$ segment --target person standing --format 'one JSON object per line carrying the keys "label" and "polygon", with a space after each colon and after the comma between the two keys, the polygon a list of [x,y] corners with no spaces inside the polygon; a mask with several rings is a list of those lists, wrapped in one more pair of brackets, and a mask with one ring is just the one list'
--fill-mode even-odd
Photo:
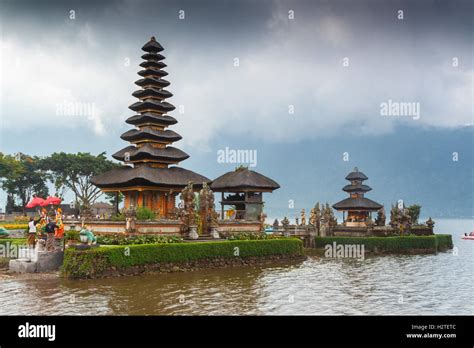
{"label": "person standing", "polygon": [[36,227],[37,223],[39,222],[41,218],[37,220],[34,220],[34,217],[30,217],[28,225],[28,237],[27,242],[29,246],[35,247],[36,241],[35,239],[37,230]]}
{"label": "person standing", "polygon": [[46,249],[48,251],[54,251],[55,249],[55,237],[54,239],[55,232],[58,227],[55,222],[51,218],[50,221],[46,224],[45,229],[46,234],[47,232]]}

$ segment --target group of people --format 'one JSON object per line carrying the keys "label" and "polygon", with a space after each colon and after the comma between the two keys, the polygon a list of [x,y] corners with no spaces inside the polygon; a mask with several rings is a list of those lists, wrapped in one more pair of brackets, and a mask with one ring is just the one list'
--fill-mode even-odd
{"label": "group of people", "polygon": [[52,251],[56,249],[56,241],[62,240],[64,236],[64,225],[62,221],[62,212],[60,207],[55,210],[51,210],[48,215],[47,209],[43,209],[38,219],[31,217],[28,224],[28,245],[32,247],[36,246],[36,240],[46,240],[46,248],[48,251]]}

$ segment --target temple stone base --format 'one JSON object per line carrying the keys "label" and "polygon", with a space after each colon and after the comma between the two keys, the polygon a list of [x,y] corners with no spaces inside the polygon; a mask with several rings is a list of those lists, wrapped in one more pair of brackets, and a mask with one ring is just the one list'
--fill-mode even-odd
{"label": "temple stone base", "polygon": [[23,258],[11,260],[9,263],[9,268],[10,272],[17,273],[29,273],[42,272],[55,271],[59,269],[63,262],[63,251],[56,251],[52,252],[44,251],[38,251],[36,255],[36,261],[31,259]]}
{"label": "temple stone base", "polygon": [[63,259],[64,255],[63,251],[56,251],[52,252],[44,251],[39,251],[37,254],[37,272],[55,271],[59,269],[63,263]]}
{"label": "temple stone base", "polygon": [[32,261],[28,259],[13,259],[15,260],[10,260],[9,265],[9,271],[13,273],[35,273],[37,269],[37,262]]}

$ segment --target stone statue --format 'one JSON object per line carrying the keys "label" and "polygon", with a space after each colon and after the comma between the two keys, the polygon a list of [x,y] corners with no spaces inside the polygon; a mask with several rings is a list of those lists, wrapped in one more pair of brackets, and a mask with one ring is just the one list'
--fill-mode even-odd
{"label": "stone statue", "polygon": [[205,181],[199,194],[200,216],[201,217],[202,229],[203,232],[210,232],[215,238],[219,238],[217,231],[218,223],[218,214],[215,210],[215,200],[213,191],[209,187]]}
{"label": "stone statue", "polygon": [[301,211],[301,226],[305,226],[306,224],[306,219],[305,210],[304,207]]}
{"label": "stone statue", "polygon": [[322,222],[325,223],[329,223],[329,222],[331,219],[331,213],[329,207],[329,206],[326,202],[326,205],[324,209],[323,208],[322,217]]}
{"label": "stone statue", "polygon": [[184,210],[194,209],[194,199],[195,197],[193,188],[193,184],[190,180],[187,185],[181,192],[180,197],[183,207]]}
{"label": "stone statue", "polygon": [[265,232],[265,220],[267,216],[266,214],[262,212],[259,216],[260,226],[260,230],[263,232]]}
{"label": "stone statue", "polygon": [[281,221],[283,227],[284,233],[283,231],[284,236],[288,236],[289,234],[289,221],[287,217],[283,217],[285,218]]}
{"label": "stone statue", "polygon": [[319,232],[320,234],[320,236],[324,237],[328,235],[328,228],[329,228],[327,223],[323,221],[321,224]]}
{"label": "stone statue", "polygon": [[319,202],[317,202],[314,209],[315,209],[315,219],[316,225],[315,223],[316,229],[319,232],[321,225],[322,214]]}
{"label": "stone statue", "polygon": [[373,233],[375,223],[374,222],[370,216],[366,218],[367,232],[368,235],[372,235]]}
{"label": "stone statue", "polygon": [[333,229],[337,224],[337,219],[336,219],[331,207],[330,207],[328,203],[326,203],[324,209],[322,209],[322,216],[321,223],[319,231],[321,236],[327,236],[332,235],[332,231]]}
{"label": "stone statue", "polygon": [[390,226],[395,229],[396,228],[398,228],[398,226],[400,218],[399,216],[400,214],[399,210],[397,206],[392,205],[390,213]]}
{"label": "stone statue", "polygon": [[37,243],[36,244],[37,251],[46,251],[46,241],[43,239],[39,239]]}
{"label": "stone statue", "polygon": [[80,234],[79,232],[81,242],[88,245],[96,244],[97,240],[97,238],[94,234],[88,227],[87,224],[82,230],[81,228]]}
{"label": "stone statue", "polygon": [[126,232],[131,233],[135,233],[136,231],[136,210],[135,206],[131,205],[129,208],[124,210],[124,213],[126,221]]}
{"label": "stone statue", "polygon": [[179,216],[184,225],[185,230],[188,231],[193,225],[197,231],[196,223],[196,216],[195,205],[194,201],[195,197],[193,187],[193,183],[188,181],[188,184],[182,191],[180,195],[180,201],[181,199],[180,207]]}
{"label": "stone statue", "polygon": [[412,222],[410,221],[412,220],[410,215],[408,209],[404,208],[400,208],[392,205],[391,211],[390,224],[393,229],[399,232],[400,236],[410,232]]}
{"label": "stone statue", "polygon": [[314,208],[313,207],[310,211],[309,224],[315,227],[316,225],[316,209]]}
{"label": "stone statue", "polygon": [[375,221],[375,224],[378,226],[385,226],[386,221],[386,217],[384,208],[382,207],[377,213],[377,217]]}
{"label": "stone statue", "polygon": [[412,221],[411,215],[409,214],[409,210],[405,208],[404,207],[401,211],[401,230],[400,228],[401,235],[405,234],[409,234],[411,229]]}
{"label": "stone statue", "polygon": [[272,226],[273,226],[273,229],[274,231],[279,229],[279,223],[278,219],[275,219]]}

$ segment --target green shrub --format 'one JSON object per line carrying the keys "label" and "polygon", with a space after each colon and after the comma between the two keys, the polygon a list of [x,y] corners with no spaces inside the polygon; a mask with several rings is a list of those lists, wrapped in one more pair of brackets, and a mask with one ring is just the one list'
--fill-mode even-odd
{"label": "green shrub", "polygon": [[184,241],[180,236],[148,235],[137,235],[115,234],[110,235],[101,235],[97,236],[97,243],[105,245],[128,245],[145,244],[168,243],[178,243]]}
{"label": "green shrub", "polygon": [[452,249],[453,247],[453,245],[452,236],[448,234],[435,234],[438,243],[437,248],[439,250],[445,250]]}
{"label": "green shrub", "polygon": [[80,231],[74,230],[67,230],[65,233],[65,241],[72,240],[80,241]]}
{"label": "green shrub", "polygon": [[126,219],[124,214],[122,213],[121,213],[111,216],[111,220],[114,221],[125,221]]}
{"label": "green shrub", "polygon": [[408,210],[408,214],[409,214],[411,218],[411,222],[414,224],[418,223],[418,221],[421,209],[421,206],[417,204],[413,204],[407,208]]}
{"label": "green shrub", "polygon": [[165,244],[152,244],[121,246],[109,246],[81,251],[70,248],[65,251],[64,261],[61,272],[65,276],[76,278],[81,278],[99,275],[111,267],[122,268],[146,264],[167,263],[176,263],[207,259],[242,257],[241,258],[275,255],[303,255],[303,244],[299,239],[285,238],[287,239],[234,241],[210,242],[177,243]]}
{"label": "green shrub", "polygon": [[146,220],[151,220],[155,219],[156,215],[153,211],[145,207],[138,207],[136,210],[136,216],[137,220],[141,221]]}
{"label": "green shrub", "polygon": [[366,251],[372,251],[403,252],[419,249],[431,250],[435,251],[448,249],[452,248],[452,240],[451,235],[441,235],[419,236],[410,235],[408,236],[384,237],[315,237],[316,248],[323,248],[328,244],[335,242],[342,245],[349,244],[363,244]]}
{"label": "green shrub", "polygon": [[231,240],[264,240],[282,238],[281,236],[270,235],[263,233],[242,232],[237,233],[233,234],[226,239]]}

